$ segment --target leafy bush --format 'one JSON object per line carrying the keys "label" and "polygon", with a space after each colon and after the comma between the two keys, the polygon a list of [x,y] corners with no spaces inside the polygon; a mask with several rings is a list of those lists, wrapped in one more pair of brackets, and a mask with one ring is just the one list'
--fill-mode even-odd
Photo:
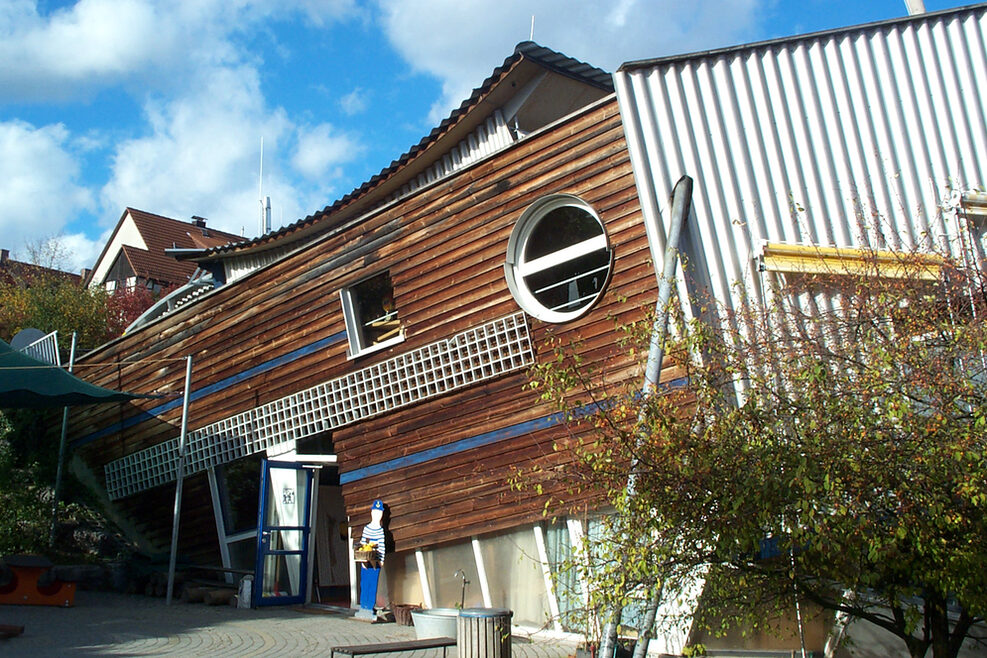
{"label": "leafy bush", "polygon": [[15,462],[15,454],[9,438],[13,431],[9,420],[0,414],[0,548],[0,555],[19,553],[37,553],[45,547],[47,538],[47,522],[50,511],[51,489],[37,484],[41,482],[38,465],[33,463],[27,467],[18,467]]}

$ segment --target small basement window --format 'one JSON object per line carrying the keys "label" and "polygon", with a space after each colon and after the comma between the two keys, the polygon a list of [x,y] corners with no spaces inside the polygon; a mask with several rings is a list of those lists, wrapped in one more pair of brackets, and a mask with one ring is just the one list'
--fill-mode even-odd
{"label": "small basement window", "polygon": [[544,321],[559,323],[575,319],[586,313],[602,295],[611,274],[613,253],[602,223],[592,207],[577,197],[566,195],[553,195],[537,201],[524,212],[512,232],[508,245],[505,272],[508,285],[515,299],[527,313]]}
{"label": "small basement window", "polygon": [[388,272],[383,272],[340,291],[351,356],[378,350],[403,340],[403,332],[394,303],[393,286]]}

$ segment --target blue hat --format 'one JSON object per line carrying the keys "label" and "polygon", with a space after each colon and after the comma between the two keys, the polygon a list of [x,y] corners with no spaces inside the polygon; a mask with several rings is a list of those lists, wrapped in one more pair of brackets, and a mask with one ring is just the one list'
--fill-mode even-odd
{"label": "blue hat", "polygon": [[379,510],[383,511],[384,510],[384,506],[383,502],[379,499],[377,499],[373,501],[372,506],[372,510]]}

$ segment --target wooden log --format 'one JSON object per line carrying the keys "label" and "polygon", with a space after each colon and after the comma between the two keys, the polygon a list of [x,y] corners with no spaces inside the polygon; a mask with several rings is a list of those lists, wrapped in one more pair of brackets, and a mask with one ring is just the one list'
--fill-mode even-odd
{"label": "wooden log", "polygon": [[182,596],[182,600],[190,603],[199,602],[203,602],[206,594],[212,588],[190,585],[186,585],[183,589]]}
{"label": "wooden log", "polygon": [[214,606],[219,605],[229,605],[232,598],[236,596],[236,589],[216,588],[207,591],[204,595],[204,602],[208,605]]}

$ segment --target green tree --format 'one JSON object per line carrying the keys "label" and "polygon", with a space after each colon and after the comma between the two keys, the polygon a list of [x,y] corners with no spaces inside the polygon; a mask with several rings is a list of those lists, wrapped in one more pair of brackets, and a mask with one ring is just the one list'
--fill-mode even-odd
{"label": "green tree", "polygon": [[112,337],[108,330],[107,296],[104,290],[87,288],[79,283],[56,275],[43,274],[33,278],[31,285],[20,285],[16,283],[0,283],[0,336],[9,341],[11,337],[24,328],[33,327],[48,332],[57,330],[63,338],[77,332],[79,345],[85,348],[94,348]]}
{"label": "green tree", "polygon": [[58,331],[64,338],[77,332],[79,345],[84,348],[93,348],[113,337],[108,322],[107,294],[104,290],[86,288],[81,280],[59,269],[67,261],[64,246],[56,237],[27,245],[30,262],[11,269],[6,278],[0,280],[0,337],[8,341],[20,330],[31,327],[47,332]]}
{"label": "green tree", "polygon": [[[746,303],[736,315],[709,308],[717,322],[697,321],[681,328],[671,345],[689,385],[650,396],[600,385],[602,374],[586,372],[574,349],[556,345],[557,359],[536,369],[533,383],[569,414],[573,440],[564,447],[577,457],[570,476],[574,489],[594,492],[612,510],[605,541],[593,540],[597,564],[587,571],[600,610],[625,604],[636,595],[676,597],[696,573],[703,573],[703,607],[696,624],[717,631],[737,622],[752,628],[808,602],[881,627],[903,639],[911,656],[954,657],[987,613],[987,380],[987,287],[981,272],[946,258],[902,256],[893,261],[873,252],[845,270],[816,275],[790,275],[776,283],[768,304]],[[652,325],[647,321],[626,328],[629,348],[645,352]],[[584,413],[588,395],[596,411]]]}
{"label": "green tree", "polygon": [[7,417],[0,413],[0,483],[0,526],[0,554],[32,553],[41,550],[47,543],[47,521],[50,513],[50,502],[46,503],[43,494],[43,486],[38,483],[45,481],[39,477],[39,469],[36,463],[31,463],[26,466],[19,466],[10,438],[13,430]]}
{"label": "green tree", "polygon": [[[63,349],[72,333],[76,333],[80,349],[94,348],[119,334],[126,325],[128,314],[133,316],[134,299],[142,303],[143,297],[122,297],[115,301],[102,289],[86,288],[79,279],[60,270],[66,260],[63,247],[59,239],[49,239],[27,246],[31,263],[15,263],[0,281],[0,337],[8,341],[20,330],[31,326],[46,332],[59,331]],[[58,451],[57,421],[51,411],[2,409],[0,413],[0,554],[23,552],[51,552],[48,541],[53,491],[50,485],[55,479]],[[82,519],[92,528],[102,523],[85,505],[91,502],[84,487],[69,476],[60,506],[62,522],[68,517],[77,524]],[[69,548],[72,541],[60,541],[58,548]]]}

